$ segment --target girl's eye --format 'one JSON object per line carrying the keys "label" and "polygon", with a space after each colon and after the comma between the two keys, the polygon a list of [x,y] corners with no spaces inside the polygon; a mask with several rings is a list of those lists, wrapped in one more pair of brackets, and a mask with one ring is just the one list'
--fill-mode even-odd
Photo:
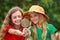
{"label": "girl's eye", "polygon": [[34,15],[35,18],[37,15]]}
{"label": "girl's eye", "polygon": [[19,14],[18,17],[20,18]]}
{"label": "girl's eye", "polygon": [[16,16],[14,16],[13,19],[16,19]]}
{"label": "girl's eye", "polygon": [[21,18],[23,16],[18,15],[18,18]]}
{"label": "girl's eye", "polygon": [[33,17],[31,16],[30,16],[31,18]]}
{"label": "girl's eye", "polygon": [[31,17],[32,18],[36,16],[33,15],[29,17]]}
{"label": "girl's eye", "polygon": [[38,16],[36,13],[34,16]]}

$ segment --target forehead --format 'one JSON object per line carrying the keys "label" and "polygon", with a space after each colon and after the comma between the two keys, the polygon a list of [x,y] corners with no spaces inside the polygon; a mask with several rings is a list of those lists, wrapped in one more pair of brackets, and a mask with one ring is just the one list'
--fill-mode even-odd
{"label": "forehead", "polygon": [[38,13],[34,12],[30,12],[29,15],[31,16],[38,15]]}
{"label": "forehead", "polygon": [[23,14],[19,11],[17,11],[13,13],[12,16],[22,15]]}

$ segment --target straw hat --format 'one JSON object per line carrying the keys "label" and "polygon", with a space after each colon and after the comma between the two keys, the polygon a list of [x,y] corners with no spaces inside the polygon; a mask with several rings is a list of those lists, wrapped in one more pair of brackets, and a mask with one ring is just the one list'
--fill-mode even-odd
{"label": "straw hat", "polygon": [[[33,5],[33,7],[32,5],[28,12],[26,12],[24,13],[24,17],[28,18],[29,20],[30,18],[30,16],[28,16],[32,13],[29,12],[36,12],[43,15],[48,21],[49,19],[50,18],[46,15],[44,10],[41,6],[37,5]],[[30,14],[29,15],[29,13],[30,13]]]}

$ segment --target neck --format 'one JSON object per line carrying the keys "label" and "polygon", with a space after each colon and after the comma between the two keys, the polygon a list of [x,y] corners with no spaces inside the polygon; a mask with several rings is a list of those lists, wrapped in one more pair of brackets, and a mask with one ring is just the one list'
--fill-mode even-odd
{"label": "neck", "polygon": [[20,29],[20,25],[14,25],[15,30],[16,29]]}
{"label": "neck", "polygon": [[39,28],[42,28],[42,25],[41,24],[37,24]]}

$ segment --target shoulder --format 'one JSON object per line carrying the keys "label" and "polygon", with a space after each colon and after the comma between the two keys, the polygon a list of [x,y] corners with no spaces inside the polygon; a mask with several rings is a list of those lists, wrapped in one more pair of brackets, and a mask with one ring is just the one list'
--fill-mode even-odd
{"label": "shoulder", "polygon": [[29,29],[31,32],[33,31],[31,26]]}
{"label": "shoulder", "polygon": [[12,25],[8,25],[7,28],[12,28]]}
{"label": "shoulder", "polygon": [[8,25],[6,31],[12,28],[12,25]]}
{"label": "shoulder", "polygon": [[53,24],[47,24],[47,27],[50,33],[52,34],[56,32],[57,30]]}
{"label": "shoulder", "polygon": [[50,29],[54,29],[56,27],[52,24],[47,24],[47,27]]}

